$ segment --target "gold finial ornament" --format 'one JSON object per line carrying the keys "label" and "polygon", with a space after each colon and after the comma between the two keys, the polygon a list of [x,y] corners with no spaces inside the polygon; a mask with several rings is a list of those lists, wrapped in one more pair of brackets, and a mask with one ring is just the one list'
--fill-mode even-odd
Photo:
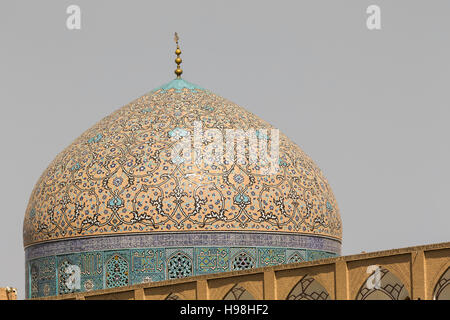
{"label": "gold finial ornament", "polygon": [[179,47],[179,37],[177,33],[178,32],[175,32],[174,37],[174,41],[175,41],[177,45],[177,50],[176,48],[175,53],[177,56],[176,60],[175,58],[175,63],[177,64],[177,68],[175,71],[176,76],[177,74],[177,78],[181,78],[181,74],[183,73],[182,69],[180,67],[181,62],[182,64],[182,60],[180,57],[181,51]]}

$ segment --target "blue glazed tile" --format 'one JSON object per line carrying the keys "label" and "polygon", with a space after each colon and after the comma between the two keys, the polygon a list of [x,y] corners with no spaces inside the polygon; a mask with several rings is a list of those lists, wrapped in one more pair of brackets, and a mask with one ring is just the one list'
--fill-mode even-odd
{"label": "blue glazed tile", "polygon": [[[27,260],[27,297],[38,297],[80,291],[88,291],[134,284],[180,278],[197,275],[268,266],[280,264],[312,260],[336,256],[336,252],[292,247],[268,246],[183,246],[161,247],[142,247],[142,244],[149,244],[143,237],[121,238],[119,239],[112,237],[100,242],[102,246],[116,249],[103,251],[89,250],[67,254],[54,255]],[[247,243],[251,240],[255,243],[264,243],[268,239],[275,244],[282,240],[284,236],[263,235],[259,241],[250,234],[224,234],[213,238],[222,244],[227,238],[232,243]],[[70,291],[64,284],[67,277],[63,271],[68,264],[79,266],[81,274],[80,289]],[[207,241],[212,241],[210,233],[188,237],[189,244]],[[161,235],[155,239],[168,245],[170,235]],[[309,246],[314,247],[314,241],[323,244],[322,240],[302,238]],[[82,248],[99,248],[92,241],[84,242]],[[52,247],[60,249],[61,243]],[[72,246],[79,248],[79,243]]]}
{"label": "blue glazed tile", "polygon": [[285,249],[277,248],[259,248],[258,251],[258,267],[270,266],[275,265],[284,264],[286,261],[286,251]]}
{"label": "blue glazed tile", "polygon": [[195,248],[195,275],[206,274],[211,273],[224,272],[229,270],[229,248],[218,248],[210,247],[208,248]]}

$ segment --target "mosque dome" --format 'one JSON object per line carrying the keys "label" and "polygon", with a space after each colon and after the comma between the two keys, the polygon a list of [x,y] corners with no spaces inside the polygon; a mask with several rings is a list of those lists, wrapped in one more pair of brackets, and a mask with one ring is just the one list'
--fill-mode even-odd
{"label": "mosque dome", "polygon": [[[264,170],[268,165],[251,159],[251,147],[245,150],[243,158],[232,157],[222,161],[187,161],[185,150],[174,158],[174,146],[183,141],[190,141],[184,147],[192,147],[192,155],[209,150],[208,155],[223,159],[219,153],[213,153],[220,144],[218,138],[223,137],[223,150],[227,144],[225,138],[229,132],[254,133],[258,147],[267,142],[268,154],[274,141],[273,126],[241,107],[209,91],[182,79],[179,66],[177,78],[126,105],[103,119],[84,133],[55,158],[39,179],[32,192],[25,215],[23,233],[26,258],[26,272],[27,298],[122,286],[143,282],[178,278],[194,275],[310,260],[339,255],[341,248],[342,226],[338,207],[330,186],[319,167],[295,144],[280,132],[276,172]],[[67,283],[67,266],[79,266],[81,273],[80,287],[74,287]],[[195,142],[196,134],[201,139]]]}

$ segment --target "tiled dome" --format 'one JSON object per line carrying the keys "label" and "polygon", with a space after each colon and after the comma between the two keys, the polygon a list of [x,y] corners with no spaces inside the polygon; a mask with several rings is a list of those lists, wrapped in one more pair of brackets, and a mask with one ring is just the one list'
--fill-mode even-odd
{"label": "tiled dome", "polygon": [[172,82],[132,102],[102,120],[83,134],[54,160],[40,178],[33,191],[26,214],[24,228],[24,246],[44,241],[114,234],[146,233],[182,231],[255,231],[309,234],[341,239],[341,223],[335,198],[322,172],[304,152],[284,135],[280,135],[280,150],[279,171],[272,175],[260,175],[257,167],[238,163],[197,166],[174,162],[171,158],[170,149],[179,134],[193,131],[193,121],[201,121],[203,129],[216,128],[225,134],[225,129],[271,129],[270,125],[251,113],[231,102],[197,86],[180,79]]}
{"label": "tiled dome", "polygon": [[[301,149],[280,132],[279,139],[279,170],[272,174],[262,174],[259,164],[249,164],[248,153],[244,162],[199,164],[173,160],[171,150],[174,144],[185,136],[194,134],[194,122],[201,123],[203,131],[214,128],[226,136],[226,129],[255,130],[259,141],[270,140],[271,125],[239,106],[206,90],[181,79],[175,80],[139,98],[103,119],[84,133],[55,158],[39,179],[31,195],[24,221],[24,243],[27,253],[28,273],[32,273],[33,261],[54,256],[54,269],[59,267],[61,255],[77,252],[102,252],[103,277],[107,269],[107,250],[139,248],[165,248],[163,274],[159,277],[149,276],[153,281],[171,277],[170,258],[181,248],[199,248],[228,249],[227,271],[235,263],[245,263],[245,258],[232,262],[232,248],[284,248],[284,258],[279,263],[293,262],[290,257],[306,260],[311,259],[295,249],[310,250],[335,255],[340,253],[342,228],[339,210],[331,189],[321,171]],[[108,287],[108,279],[95,286],[95,279],[86,279],[89,288]],[[264,261],[275,261],[255,253],[255,266],[264,265]],[[29,287],[31,297],[46,283],[36,279],[36,287]],[[201,273],[197,262],[192,262],[191,274]],[[59,288],[49,287],[52,294],[61,293]],[[206,138],[201,148],[207,148],[211,142]],[[129,279],[119,285],[132,284],[131,274]],[[138,276],[136,281],[146,280]]]}

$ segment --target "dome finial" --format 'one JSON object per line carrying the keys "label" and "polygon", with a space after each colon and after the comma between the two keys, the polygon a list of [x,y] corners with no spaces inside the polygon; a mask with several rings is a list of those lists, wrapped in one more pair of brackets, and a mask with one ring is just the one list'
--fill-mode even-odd
{"label": "dome finial", "polygon": [[177,74],[177,79],[180,79],[183,72],[181,68],[180,67],[182,60],[180,57],[181,51],[179,47],[179,37],[177,33],[178,32],[175,32],[174,37],[174,39],[177,45],[177,50],[176,48],[175,54],[177,55],[177,59],[176,57],[175,61],[177,65],[177,69],[175,71],[176,76]]}

